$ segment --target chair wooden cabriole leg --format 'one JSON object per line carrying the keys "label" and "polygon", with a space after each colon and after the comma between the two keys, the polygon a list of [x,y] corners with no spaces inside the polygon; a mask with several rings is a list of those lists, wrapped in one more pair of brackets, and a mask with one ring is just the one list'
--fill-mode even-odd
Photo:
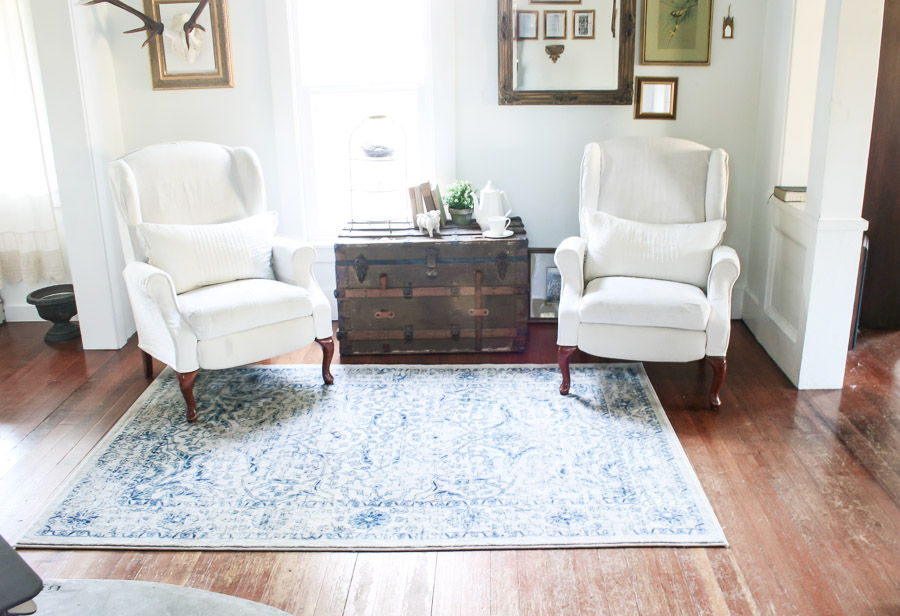
{"label": "chair wooden cabriole leg", "polygon": [[144,373],[145,378],[152,379],[153,375],[153,369],[152,356],[145,351],[141,350],[143,363]]}
{"label": "chair wooden cabriole leg", "polygon": [[726,357],[707,357],[707,361],[711,364],[714,370],[713,382],[710,390],[709,401],[713,410],[719,410],[721,403],[719,394],[722,385],[725,379],[727,368]]}
{"label": "chair wooden cabriole leg", "polygon": [[569,365],[571,357],[577,349],[577,346],[558,346],[558,361],[562,376],[562,382],[559,389],[560,395],[568,395],[570,388],[570,372]]}
{"label": "chair wooden cabriole leg", "polygon": [[176,372],[182,394],[186,403],[186,420],[190,423],[196,422],[197,418],[197,414],[193,392],[193,383],[199,373],[199,369],[188,373],[182,373]]}
{"label": "chair wooden cabriole leg", "polygon": [[333,336],[325,339],[316,339],[316,342],[321,346],[323,351],[322,374],[325,385],[333,385],[334,379],[330,372],[330,366],[334,353],[334,343]]}

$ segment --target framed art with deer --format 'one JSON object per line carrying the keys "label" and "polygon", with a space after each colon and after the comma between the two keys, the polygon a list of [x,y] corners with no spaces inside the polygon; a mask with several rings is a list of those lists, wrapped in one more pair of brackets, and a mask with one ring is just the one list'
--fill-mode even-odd
{"label": "framed art with deer", "polygon": [[164,27],[162,34],[149,39],[152,86],[154,90],[233,87],[227,12],[224,0],[143,0],[146,14]]}

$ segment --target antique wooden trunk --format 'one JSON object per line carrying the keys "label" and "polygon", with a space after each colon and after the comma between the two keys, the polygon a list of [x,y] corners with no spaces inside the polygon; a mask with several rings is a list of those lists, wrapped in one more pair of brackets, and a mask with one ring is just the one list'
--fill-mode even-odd
{"label": "antique wooden trunk", "polygon": [[512,218],[510,238],[486,239],[477,227],[446,227],[432,239],[413,228],[385,229],[374,225],[357,225],[344,230],[335,245],[336,292],[339,317],[338,336],[341,355],[490,351],[524,351],[527,341],[527,321],[529,308],[528,241],[520,218]]}

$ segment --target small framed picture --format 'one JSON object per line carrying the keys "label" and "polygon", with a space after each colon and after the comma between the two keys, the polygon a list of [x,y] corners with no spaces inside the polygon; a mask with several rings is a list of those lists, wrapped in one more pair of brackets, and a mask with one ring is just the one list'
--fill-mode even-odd
{"label": "small framed picture", "polygon": [[637,76],[635,82],[634,119],[661,119],[676,120],[678,77],[659,77]]}
{"label": "small framed picture", "polygon": [[529,4],[581,4],[583,0],[529,0]]}
{"label": "small framed picture", "polygon": [[516,38],[520,40],[527,39],[538,39],[538,11],[516,11]]}
{"label": "small framed picture", "polygon": [[595,10],[579,10],[573,12],[573,39],[595,39],[595,28],[594,24],[595,18]]}
{"label": "small framed picture", "polygon": [[544,39],[565,39],[567,36],[567,11],[544,11]]}
{"label": "small framed picture", "polygon": [[529,322],[551,322],[556,321],[558,313],[558,307],[561,288],[561,278],[558,268],[555,267],[554,258],[555,248],[530,248],[529,253],[530,279],[530,305]]}

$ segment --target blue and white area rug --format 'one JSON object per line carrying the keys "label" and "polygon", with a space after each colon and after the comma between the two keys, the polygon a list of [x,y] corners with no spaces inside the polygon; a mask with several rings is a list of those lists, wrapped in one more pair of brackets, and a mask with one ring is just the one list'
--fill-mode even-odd
{"label": "blue and white area rug", "polygon": [[97,447],[18,543],[20,547],[119,547],[123,548],[381,550],[650,545],[691,546],[727,545],[721,528],[640,364],[573,366],[574,395],[560,397],[557,366],[334,366],[335,385],[322,386],[319,366],[257,366],[202,372],[194,386],[200,417],[195,426],[184,422],[184,403],[174,374],[166,370],[148,389]]}

